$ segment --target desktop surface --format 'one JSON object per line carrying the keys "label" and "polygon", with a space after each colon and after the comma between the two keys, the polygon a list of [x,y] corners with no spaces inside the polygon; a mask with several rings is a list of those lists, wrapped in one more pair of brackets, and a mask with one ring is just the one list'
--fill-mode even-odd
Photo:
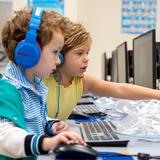
{"label": "desktop surface", "polygon": [[[139,140],[130,137],[130,140],[127,146],[128,147],[112,147],[106,146],[108,147],[103,146],[99,146],[93,147],[94,149],[100,152],[114,152],[123,153],[125,152],[129,154],[136,154],[140,152],[143,153],[148,153],[153,156],[160,155],[159,151],[160,145],[160,143],[156,142],[158,143],[143,141]],[[67,122],[69,126],[70,126],[72,131],[74,131],[80,135],[81,135],[79,124],[75,123],[75,121],[73,120],[68,120]],[[46,155],[42,155],[38,157],[38,160],[54,160],[54,154],[50,153],[52,154]],[[135,158],[134,158],[135,160],[137,159]]]}
{"label": "desktop surface", "polygon": [[[94,149],[99,152],[111,152],[122,153],[127,152],[129,154],[145,153],[149,153],[152,156],[156,156],[160,155],[159,150],[160,146],[160,142],[151,142],[143,140],[140,140],[135,138],[131,136],[118,135],[119,138],[122,139],[129,140],[128,145],[126,147],[122,146],[117,147],[109,146],[93,146]],[[67,124],[69,125],[71,130],[77,133],[82,136],[81,130],[80,127],[83,120],[82,121],[72,120],[66,120]],[[42,155],[38,157],[38,160],[54,160],[55,158],[53,153],[46,155]],[[103,159],[96,159],[99,160],[105,160]],[[95,119],[91,120],[94,122]],[[85,122],[89,122],[88,121],[84,121],[85,124]],[[134,157],[135,160],[138,159]],[[86,104],[85,108],[87,106]],[[106,119],[107,121],[107,116]],[[100,118],[99,120],[101,120]]]}

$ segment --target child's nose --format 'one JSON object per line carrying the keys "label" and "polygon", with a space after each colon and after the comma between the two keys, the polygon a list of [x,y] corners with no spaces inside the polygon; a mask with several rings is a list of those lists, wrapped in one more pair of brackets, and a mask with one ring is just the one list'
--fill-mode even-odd
{"label": "child's nose", "polygon": [[56,65],[60,65],[61,62],[59,56],[57,56],[56,61]]}
{"label": "child's nose", "polygon": [[83,62],[88,62],[89,60],[89,56],[87,54],[85,57],[84,55]]}

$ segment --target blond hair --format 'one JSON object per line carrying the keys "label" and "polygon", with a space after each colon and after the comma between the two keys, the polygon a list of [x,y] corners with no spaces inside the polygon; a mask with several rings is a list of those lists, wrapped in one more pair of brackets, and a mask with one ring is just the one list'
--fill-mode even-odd
{"label": "blond hair", "polygon": [[64,29],[62,29],[63,31],[65,41],[64,44],[62,51],[64,54],[71,50],[75,48],[77,48],[77,47],[82,45],[90,39],[91,39],[90,33],[86,31],[86,30],[82,24],[80,23],[74,23],[70,22],[66,28],[66,30]]}
{"label": "blond hair", "polygon": [[[21,40],[25,39],[26,32],[28,31],[29,22],[31,17],[32,11],[32,9],[28,10],[26,9],[22,9],[24,10],[16,11],[13,17],[9,20],[7,21],[2,30],[2,43],[6,53],[8,55],[9,59],[15,62],[14,57],[14,51],[17,45]],[[41,24],[39,29],[38,32],[37,40],[41,47],[43,48],[43,46],[47,44],[51,41],[53,37],[55,32],[62,32],[61,29],[61,23],[66,19],[59,14],[59,13],[52,11],[44,11],[43,14]]]}

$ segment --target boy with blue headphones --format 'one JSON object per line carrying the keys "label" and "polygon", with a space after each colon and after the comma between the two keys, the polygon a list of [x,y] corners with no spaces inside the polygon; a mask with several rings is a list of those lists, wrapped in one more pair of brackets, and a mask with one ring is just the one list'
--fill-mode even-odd
{"label": "boy with blue headphones", "polygon": [[40,8],[36,8],[32,10],[24,10],[15,12],[15,14],[12,19],[8,20],[2,31],[2,43],[6,53],[9,58],[9,62],[3,75],[0,79],[0,152],[0,159],[15,159],[19,158],[30,159],[36,159],[37,155],[41,154],[45,154],[54,149],[59,143],[69,143],[70,140],[80,144],[84,144],[84,142],[80,136],[68,130],[68,126],[61,122],[57,122],[53,120],[48,121],[46,104],[46,100],[48,89],[41,80],[48,78],[51,73],[55,70],[57,65],[60,63],[59,56],[59,52],[63,46],[64,42],[64,38],[61,29],[60,24],[65,18],[61,18],[60,15],[52,11],[44,11]]}

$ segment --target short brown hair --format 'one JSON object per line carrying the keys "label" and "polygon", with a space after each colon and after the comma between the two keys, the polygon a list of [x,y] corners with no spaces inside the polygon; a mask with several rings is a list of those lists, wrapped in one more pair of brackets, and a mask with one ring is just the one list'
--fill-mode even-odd
{"label": "short brown hair", "polygon": [[[6,53],[8,56],[8,58],[14,62],[15,62],[14,57],[14,51],[17,45],[21,40],[25,39],[26,31],[27,33],[30,19],[32,13],[32,9],[26,10],[28,9],[22,9],[24,10],[16,11],[15,10],[15,15],[9,20],[6,23],[3,28],[2,33],[2,43]],[[44,11],[43,14],[41,24],[39,29],[38,32],[37,40],[41,47],[43,48],[43,46],[49,43],[54,35],[54,32],[61,32],[60,25],[60,23],[63,17],[58,13],[53,11]]]}

